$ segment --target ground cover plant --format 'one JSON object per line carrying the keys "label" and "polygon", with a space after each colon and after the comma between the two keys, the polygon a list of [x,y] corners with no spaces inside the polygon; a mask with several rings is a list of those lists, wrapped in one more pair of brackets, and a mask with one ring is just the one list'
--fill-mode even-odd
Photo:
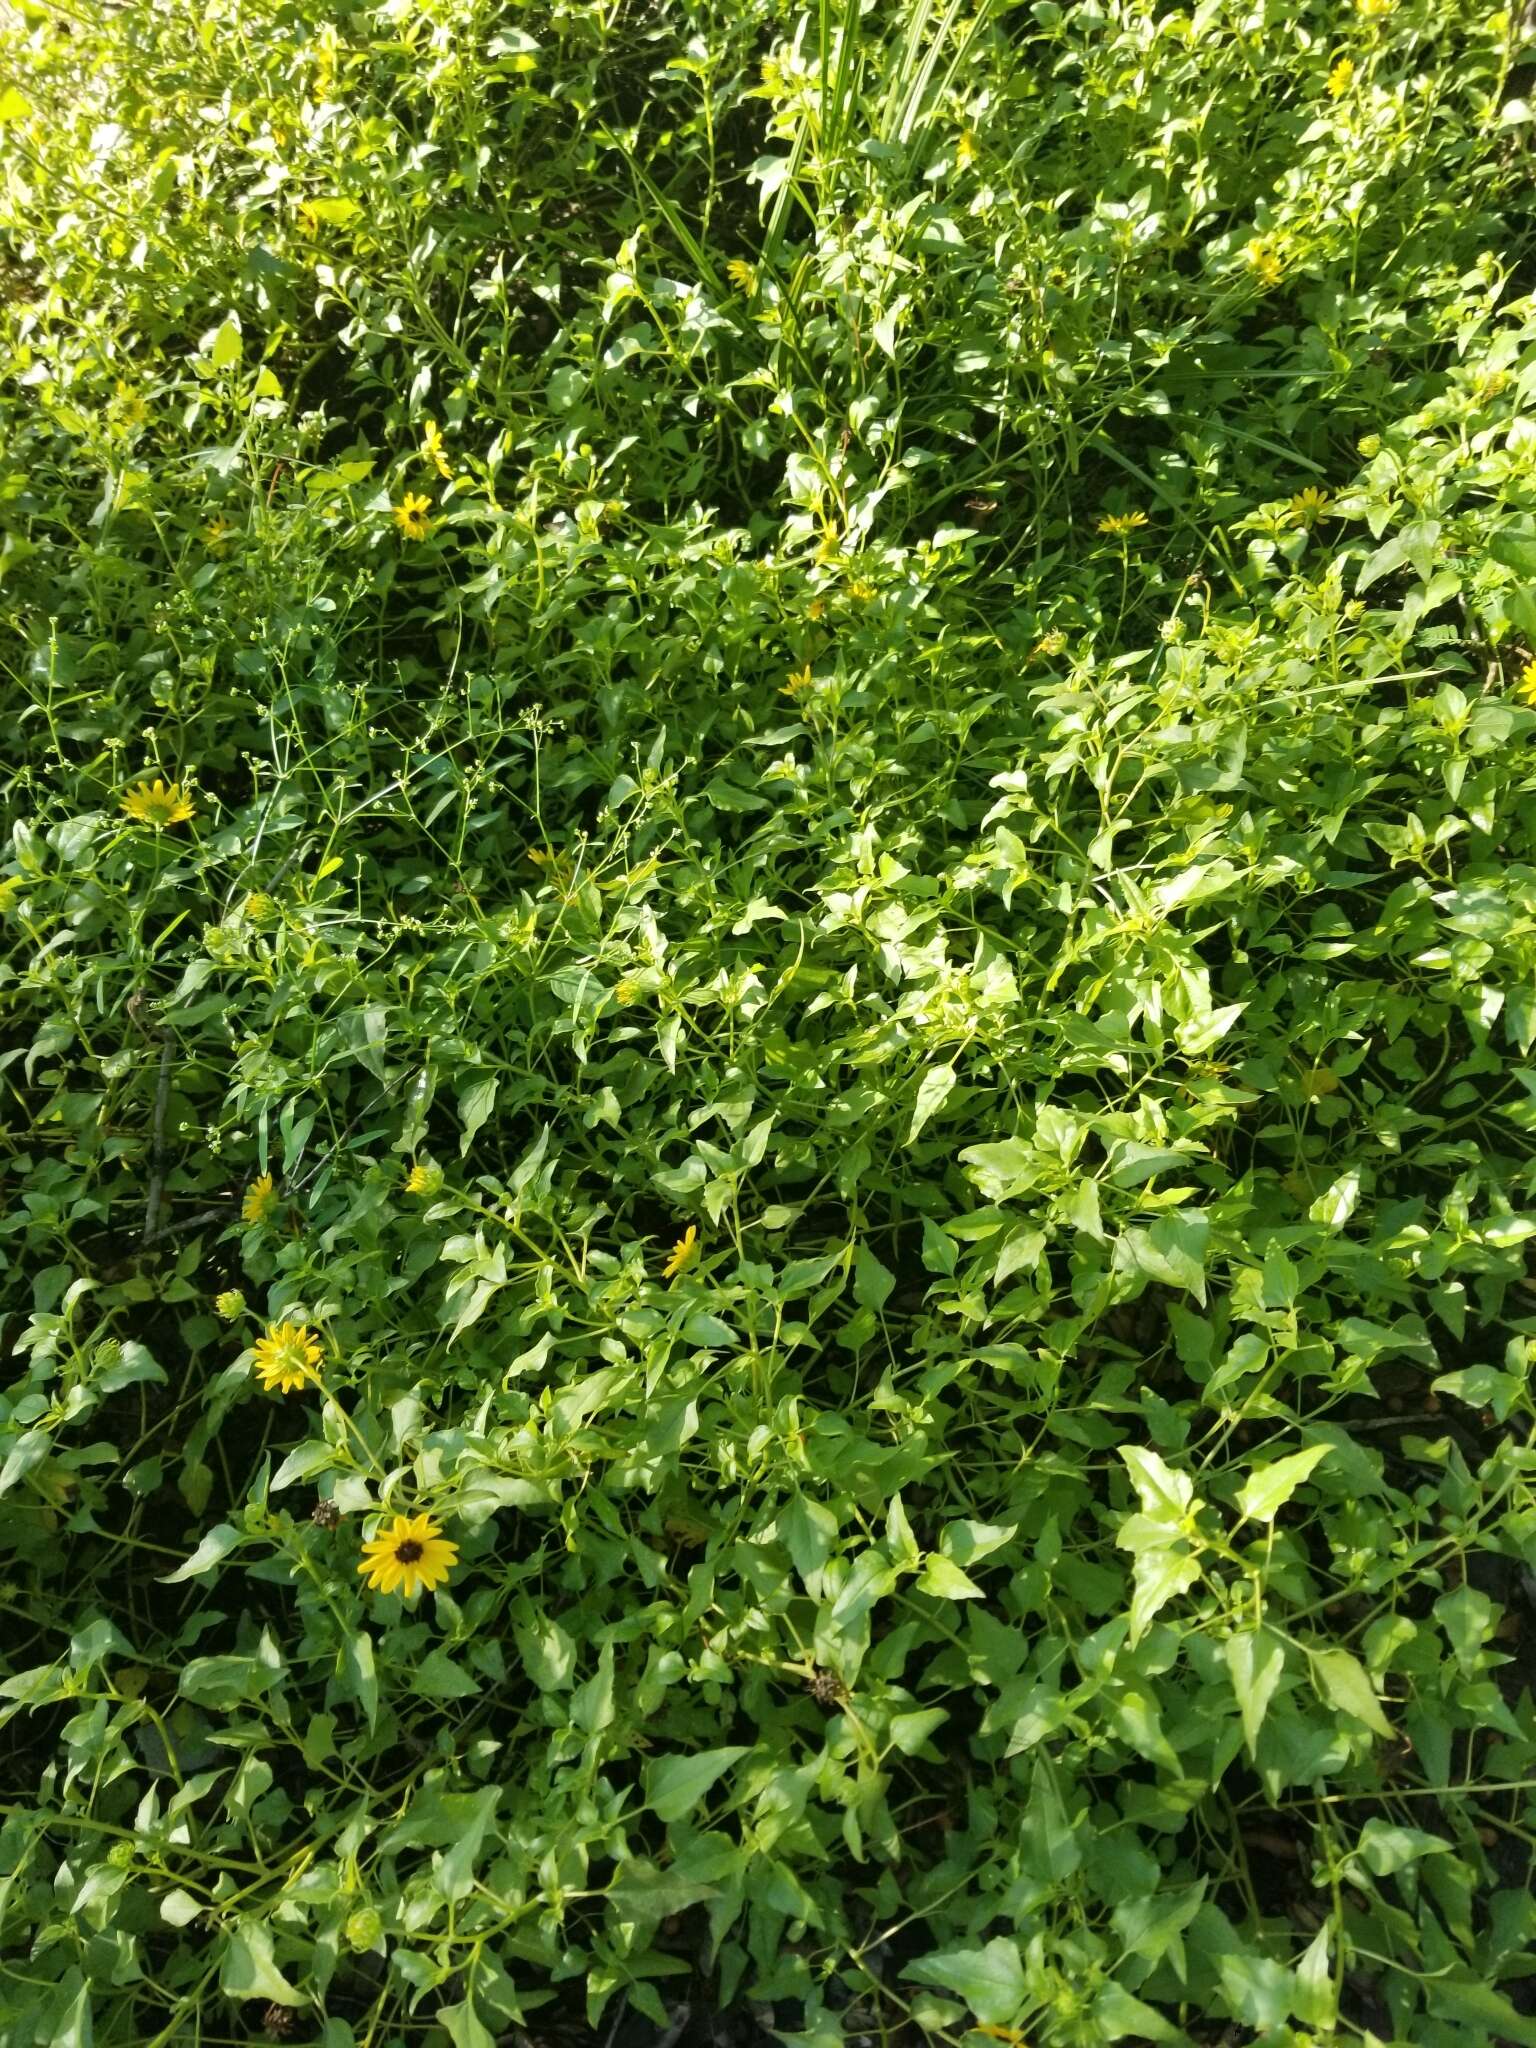
{"label": "ground cover plant", "polygon": [[0,2031],[9,2048],[698,2041],[1088,2048],[1114,2043],[1536,2043],[1536,1408],[1536,353],[1530,19],[1482,0],[827,0],[803,14],[755,0],[191,0],[184,7],[17,0],[0,11],[0,538],[6,835],[0,851]]}

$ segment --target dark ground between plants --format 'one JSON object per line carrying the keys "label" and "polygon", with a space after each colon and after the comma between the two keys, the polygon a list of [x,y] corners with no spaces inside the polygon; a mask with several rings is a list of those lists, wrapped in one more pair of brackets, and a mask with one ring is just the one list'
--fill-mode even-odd
{"label": "dark ground between plants", "polygon": [[1536,1197],[1536,360],[1530,21],[1477,0],[834,4],[243,0],[69,11],[25,0],[0,12],[0,654],[7,691],[0,913],[0,2028],[6,2048],[208,2048],[271,2037],[326,2048],[985,2048],[1186,2041],[1198,2048],[1529,2048],[1536,2043]]}

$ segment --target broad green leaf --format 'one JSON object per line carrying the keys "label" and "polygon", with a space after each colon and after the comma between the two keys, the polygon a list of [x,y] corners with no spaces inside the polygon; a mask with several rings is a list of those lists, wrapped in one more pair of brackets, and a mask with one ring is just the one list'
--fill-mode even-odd
{"label": "broad green leaf", "polygon": [[1366,1670],[1352,1654],[1341,1648],[1309,1652],[1312,1675],[1319,1694],[1336,1708],[1355,1717],[1377,1734],[1390,1738],[1394,1731],[1381,1707]]}
{"label": "broad green leaf", "polygon": [[1432,1978],[1425,1985],[1425,1997],[1431,2013],[1466,2030],[1467,2048],[1480,2048],[1486,2040],[1516,2044],[1516,2048],[1536,2048],[1536,2020],[1521,2014],[1503,1993],[1472,1976],[1455,1975]]}
{"label": "broad green leaf", "polygon": [[1126,1465],[1141,1502],[1142,1511],[1150,1518],[1178,1522],[1189,1512],[1194,1502],[1194,1485],[1186,1474],[1170,1468],[1158,1452],[1143,1447],[1121,1445],[1118,1451]]}
{"label": "broad green leaf", "polygon": [[243,344],[239,317],[231,311],[208,341],[207,346],[210,363],[215,370],[227,369],[239,363],[242,355]]}
{"label": "broad green leaf", "polygon": [[493,1072],[476,1076],[459,1094],[457,1108],[461,1128],[460,1157],[467,1157],[474,1138],[491,1116],[499,1087],[499,1076]]}
{"label": "broad green leaf", "polygon": [[1310,1220],[1324,1224],[1329,1230],[1336,1231],[1342,1229],[1354,1212],[1359,1200],[1361,1189],[1361,1178],[1358,1172],[1351,1170],[1338,1177],[1323,1194],[1313,1201],[1308,1212]]}
{"label": "broad green leaf", "polygon": [[916,1755],[931,1736],[951,1718],[948,1709],[935,1708],[920,1711],[893,1715],[889,1725],[889,1736],[893,1745],[904,1755]]}
{"label": "broad green leaf", "polygon": [[983,2025],[1005,2026],[1016,2018],[1024,2002],[1026,1987],[1022,1962],[1016,1942],[998,1936],[980,1949],[944,1949],[907,1966],[905,1976],[953,1991]]}
{"label": "broad green leaf", "polygon": [[1131,1645],[1138,1643],[1151,1622],[1164,1606],[1196,1584],[1202,1576],[1202,1568],[1197,1557],[1171,1549],[1151,1549],[1137,1555],[1134,1566],[1134,1590],[1129,1612]]}
{"label": "broad green leaf", "polygon": [[1330,1925],[1326,1922],[1318,1930],[1296,1968],[1292,2004],[1294,2016],[1311,2027],[1331,2028],[1336,2024],[1338,1999],[1330,1962]]}
{"label": "broad green leaf", "polygon": [[895,1285],[895,1278],[862,1242],[855,1252],[853,1266],[853,1293],[858,1303],[877,1312],[883,1309]]}
{"label": "broad green leaf", "polygon": [[442,1648],[434,1648],[416,1664],[411,1673],[411,1683],[415,1691],[430,1699],[449,1700],[474,1696],[482,1690],[482,1682],[465,1671]]}
{"label": "broad green leaf", "polygon": [[1498,1613],[1488,1595],[1464,1584],[1436,1600],[1433,1612],[1449,1638],[1458,1664],[1464,1676],[1471,1677],[1482,1667],[1484,1646],[1497,1627]]}
{"label": "broad green leaf", "polygon": [[475,1873],[486,1837],[502,1795],[502,1788],[492,1784],[458,1802],[463,1815],[451,1845],[441,1857],[434,1857],[434,1876],[436,1887],[443,1897],[452,1902],[466,1897],[473,1887]]}
{"label": "broad green leaf", "polygon": [[944,1104],[956,1083],[956,1069],[950,1065],[937,1065],[926,1070],[919,1085],[906,1138],[907,1146],[915,1144],[925,1126]]}
{"label": "broad green leaf", "polygon": [[814,1592],[819,1584],[819,1574],[830,1556],[838,1534],[838,1521],[828,1508],[797,1494],[779,1513],[777,1523],[778,1533],[788,1549],[796,1570],[808,1591]]}
{"label": "broad green leaf", "polygon": [[317,1472],[328,1470],[336,1463],[336,1452],[331,1444],[318,1440],[310,1440],[295,1447],[281,1463],[271,1482],[271,1491],[279,1490],[299,1480],[313,1476]]}
{"label": "broad green leaf", "polygon": [[1269,1957],[1241,1951],[1221,1957],[1219,1968],[1222,1988],[1237,2018],[1253,2028],[1263,2029],[1278,2027],[1291,2015],[1293,1980],[1290,1971]]}
{"label": "broad green leaf", "polygon": [[370,1729],[375,1725],[378,1706],[378,1689],[372,1640],[366,1631],[358,1631],[347,1639],[343,1654],[344,1665],[352,1693],[361,1708]]}
{"label": "broad green leaf", "polygon": [[955,1600],[984,1598],[984,1594],[962,1568],[940,1552],[930,1552],[926,1558],[915,1582],[916,1590]]}
{"label": "broad green leaf", "polygon": [[162,1583],[171,1584],[199,1576],[211,1570],[234,1550],[243,1540],[241,1532],[230,1524],[220,1523],[203,1536],[196,1550],[182,1565],[162,1579]]}
{"label": "broad green leaf", "polygon": [[455,2048],[496,2048],[497,2038],[476,2015],[471,2001],[467,1999],[453,2004],[439,2006],[433,2015],[435,2022],[444,2029]]}
{"label": "broad green leaf", "polygon": [[259,1999],[289,2007],[299,2007],[306,2001],[274,1963],[272,1930],[263,1922],[246,1915],[226,1935],[220,1974],[220,1988],[227,1996],[239,1999]]}
{"label": "broad green leaf", "polygon": [[1256,1757],[1259,1732],[1284,1671],[1285,1653],[1282,1641],[1263,1629],[1239,1631],[1227,1637],[1222,1649],[1241,1716],[1244,1738],[1250,1757]]}
{"label": "broad green leaf", "polygon": [[1103,1985],[1096,1996],[1093,2007],[1093,2020],[1098,2038],[1106,2044],[1123,2040],[1180,2042],[1188,2038],[1158,2012],[1117,1983],[1111,1982]]}
{"label": "broad green leaf", "polygon": [[1203,1305],[1206,1297],[1205,1267],[1210,1235],[1210,1219],[1201,1210],[1182,1210],[1160,1218],[1145,1228],[1138,1227],[1126,1230],[1115,1247],[1116,1267],[1127,1267],[1160,1284],[1183,1289]]}
{"label": "broad green leaf", "polygon": [[680,1820],[693,1810],[722,1775],[741,1757],[749,1753],[746,1746],[730,1746],[684,1755],[656,1758],[647,1764],[645,1773],[646,1803],[664,1823]]}
{"label": "broad green leaf", "polygon": [[1328,1445],[1314,1445],[1281,1458],[1254,1471],[1237,1495],[1237,1505],[1245,1517],[1269,1523],[1333,1447]]}

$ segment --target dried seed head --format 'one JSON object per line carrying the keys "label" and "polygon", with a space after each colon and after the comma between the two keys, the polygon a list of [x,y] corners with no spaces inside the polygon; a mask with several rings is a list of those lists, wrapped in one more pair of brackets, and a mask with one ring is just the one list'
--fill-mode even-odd
{"label": "dried seed head", "polygon": [[327,1499],[319,1499],[313,1508],[311,1518],[314,1525],[325,1530],[336,1529],[341,1519],[340,1510],[334,1501]]}
{"label": "dried seed head", "polygon": [[811,1676],[808,1681],[809,1690],[818,1703],[827,1706],[839,1704],[848,1697],[847,1689],[840,1677],[834,1672],[818,1669]]}

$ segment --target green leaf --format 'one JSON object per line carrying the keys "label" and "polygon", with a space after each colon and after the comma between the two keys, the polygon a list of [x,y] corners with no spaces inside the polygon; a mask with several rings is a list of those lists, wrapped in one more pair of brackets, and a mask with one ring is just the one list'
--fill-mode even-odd
{"label": "green leaf", "polygon": [[1245,1517],[1269,1523],[1333,1447],[1329,1445],[1314,1445],[1288,1455],[1253,1472],[1237,1495],[1237,1505]]}
{"label": "green leaf", "polygon": [[1488,1596],[1464,1584],[1435,1601],[1434,1615],[1446,1632],[1462,1674],[1470,1678],[1481,1669],[1483,1648],[1497,1624],[1497,1611]]}
{"label": "green leaf", "polygon": [[853,1266],[853,1293],[858,1304],[878,1312],[883,1308],[895,1286],[894,1277],[862,1242],[855,1251]]}
{"label": "green leaf", "polygon": [[1309,1652],[1312,1676],[1320,1696],[1342,1712],[1350,1714],[1379,1735],[1390,1738],[1394,1732],[1381,1707],[1366,1670],[1352,1654],[1340,1648]]}
{"label": "green leaf", "polygon": [[345,1668],[352,1692],[362,1709],[370,1730],[375,1727],[378,1707],[378,1690],[372,1640],[366,1631],[358,1631],[347,1639],[344,1652]]}
{"label": "green leaf", "polygon": [[438,2007],[433,2018],[444,2029],[455,2048],[496,2048],[497,2037],[479,2019],[470,2000],[466,1999],[457,2003]]}
{"label": "green leaf", "polygon": [[948,1709],[934,1708],[921,1711],[893,1715],[889,1725],[889,1735],[892,1745],[904,1755],[917,1755],[930,1736],[951,1719]]}
{"label": "green leaf", "polygon": [[665,1824],[680,1820],[690,1812],[734,1762],[750,1752],[746,1746],[729,1746],[685,1755],[657,1758],[647,1764],[645,1775],[646,1803]]}
{"label": "green leaf", "polygon": [[983,1949],[946,1949],[907,1966],[904,1975],[955,1992],[983,2025],[1006,2026],[1018,2016],[1026,1996],[1026,1982],[1017,1943],[1001,1937],[989,1941]]}
{"label": "green leaf", "polygon": [[265,1923],[250,1917],[243,1917],[227,1934],[220,1974],[220,1988],[227,1996],[240,1999],[260,1999],[289,2007],[300,2007],[306,2001],[274,1964],[272,1932]]}
{"label": "green leaf", "polygon": [[1318,1930],[1296,1968],[1292,2004],[1293,2014],[1308,2026],[1332,2029],[1336,2023],[1338,2002],[1330,1961],[1330,1925],[1326,1922]]}
{"label": "green leaf", "polygon": [[1323,1194],[1313,1201],[1308,1210],[1309,1219],[1322,1224],[1331,1231],[1340,1231],[1352,1215],[1358,1203],[1361,1190],[1361,1178],[1358,1172],[1348,1171],[1337,1178]]}
{"label": "green leaf", "polygon": [[1279,2027],[1290,2016],[1293,1980],[1289,1971],[1272,1959],[1246,1952],[1238,1952],[1221,1957],[1219,1967],[1221,1984],[1235,2016],[1250,2026],[1260,2029]]}
{"label": "green leaf", "polygon": [[481,1682],[468,1674],[440,1648],[433,1648],[412,1672],[411,1679],[413,1689],[426,1698],[448,1700],[473,1696],[482,1690]]}
{"label": "green leaf", "polygon": [[[1476,2048],[1488,2037],[1498,2041],[1517,2044],[1517,2048],[1536,2048],[1536,2019],[1524,2017],[1504,1995],[1476,1977],[1431,1977],[1425,1984],[1426,2003],[1437,2017],[1477,2031]],[[1466,2048],[1474,2048],[1474,2040],[1469,2036]]]}
{"label": "green leaf", "polygon": [[106,1658],[131,1658],[134,1654],[129,1643],[114,1624],[104,1617],[97,1617],[75,1633],[70,1642],[69,1651],[71,1667],[77,1672],[89,1670]]}
{"label": "green leaf", "polygon": [[1210,1219],[1200,1210],[1184,1210],[1159,1218],[1148,1227],[1127,1229],[1115,1247],[1115,1262],[1120,1268],[1127,1265],[1159,1284],[1180,1288],[1193,1295],[1203,1306],[1205,1299],[1205,1263],[1210,1237]]}
{"label": "green leaf", "polygon": [[1033,1146],[1022,1137],[980,1144],[963,1148],[958,1157],[988,1201],[1000,1202],[1035,1185],[1040,1171],[1040,1161]]}
{"label": "green leaf", "polygon": [[238,315],[231,311],[206,343],[211,366],[216,370],[229,369],[240,362],[243,350],[242,334]]}
{"label": "green leaf", "polygon": [[925,1126],[944,1104],[956,1083],[956,1069],[951,1065],[939,1065],[926,1070],[918,1087],[906,1140],[908,1146],[915,1144]]}
{"label": "green leaf", "polygon": [[466,1158],[476,1135],[492,1114],[499,1085],[499,1077],[495,1072],[478,1076],[459,1093],[457,1108],[461,1129],[460,1156]]}
{"label": "green leaf", "polygon": [[1184,2041],[1186,2037],[1157,2012],[1117,1983],[1111,1982],[1102,1986],[1094,2001],[1093,2016],[1098,2040],[1113,2042],[1129,2037],[1139,2041]]}
{"label": "green leaf", "polygon": [[951,1600],[981,1599],[986,1596],[961,1567],[938,1551],[927,1554],[915,1585],[917,1590]]}
{"label": "green leaf", "polygon": [[1194,1499],[1193,1483],[1186,1474],[1173,1470],[1156,1451],[1136,1446],[1119,1446],[1119,1454],[1126,1464],[1140,1500],[1143,1513],[1152,1519],[1180,1522],[1191,1509]]}
{"label": "green leaf", "polygon": [[686,1343],[704,1349],[727,1349],[736,1347],[737,1339],[729,1326],[716,1316],[707,1312],[695,1311],[684,1322],[681,1334]]}
{"label": "green leaf", "polygon": [[333,1446],[321,1440],[309,1440],[295,1447],[281,1463],[271,1482],[271,1491],[279,1490],[298,1480],[310,1477],[317,1472],[331,1469],[337,1459]]}
{"label": "green leaf", "polygon": [[77,1969],[72,1967],[65,1975],[60,1986],[60,2000],[46,2037],[49,2048],[93,2048],[93,2019],[90,1981]]}
{"label": "green leaf", "polygon": [[230,1524],[220,1523],[205,1534],[193,1554],[176,1570],[162,1578],[161,1583],[171,1584],[199,1576],[211,1570],[237,1547],[243,1540],[241,1532]]}
{"label": "green leaf", "polygon": [[829,1509],[797,1494],[780,1512],[777,1519],[778,1534],[785,1544],[795,1568],[808,1591],[815,1591],[813,1580],[819,1585],[819,1575],[830,1557],[838,1535],[838,1521]]}
{"label": "green leaf", "polygon": [[218,1655],[190,1660],[180,1673],[179,1690],[187,1698],[217,1709],[228,1710],[239,1704],[258,1700],[273,1685],[280,1674],[272,1665],[255,1656]]}
{"label": "green leaf", "polygon": [[1258,1736],[1270,1704],[1284,1671],[1285,1655],[1283,1643],[1264,1629],[1240,1631],[1228,1636],[1222,1649],[1240,1712],[1245,1743],[1251,1757],[1256,1757]]}
{"label": "green leaf", "polygon": [[487,1833],[502,1795],[502,1787],[493,1785],[455,1801],[461,1816],[451,1845],[441,1857],[434,1859],[434,1880],[438,1892],[451,1903],[466,1897],[473,1887],[475,1871]]}
{"label": "green leaf", "polygon": [[1129,1614],[1129,1639],[1132,1646],[1138,1643],[1157,1614],[1170,1601],[1186,1591],[1201,1579],[1202,1569],[1198,1559],[1182,1551],[1155,1549],[1138,1554],[1133,1568],[1134,1588]]}

